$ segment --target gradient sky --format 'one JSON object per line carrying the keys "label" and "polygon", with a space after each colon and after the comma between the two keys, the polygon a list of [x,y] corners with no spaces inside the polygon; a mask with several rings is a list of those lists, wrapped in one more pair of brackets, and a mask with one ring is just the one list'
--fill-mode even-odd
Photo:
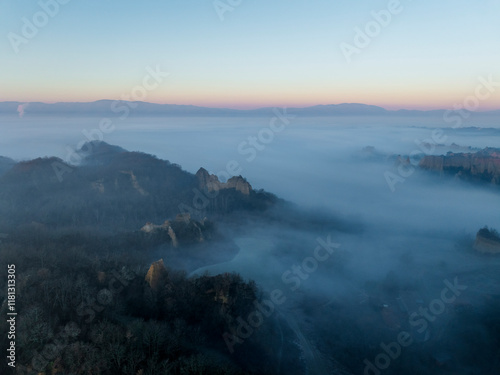
{"label": "gradient sky", "polygon": [[[354,102],[378,105],[388,108],[449,108],[474,93],[480,76],[492,76],[500,82],[500,0],[485,0],[476,2],[461,0],[401,0],[402,12],[393,16],[391,22],[358,54],[353,55],[351,64],[347,62],[340,48],[342,42],[353,44],[356,26],[363,29],[372,18],[371,12],[387,9],[389,1],[315,0],[244,0],[221,20],[215,11],[213,0],[149,0],[135,1],[71,0],[32,38],[15,53],[8,38],[9,31],[22,36],[23,16],[30,20],[41,9],[38,1],[0,0],[0,101],[92,101],[102,99],[119,99],[141,83],[147,67],[159,65],[171,74],[158,89],[149,92],[146,100],[151,102],[241,108],[268,106],[300,106]],[[480,110],[500,109],[500,86],[489,99],[481,102]],[[237,0],[220,0],[225,3]]]}

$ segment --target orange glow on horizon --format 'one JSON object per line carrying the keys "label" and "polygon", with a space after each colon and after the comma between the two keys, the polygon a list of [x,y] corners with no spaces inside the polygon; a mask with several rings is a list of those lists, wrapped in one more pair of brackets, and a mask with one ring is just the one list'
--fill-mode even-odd
{"label": "orange glow on horizon", "polygon": [[[452,109],[454,105],[463,105],[465,99],[472,94],[464,91],[449,93],[436,91],[430,92],[420,90],[412,92],[376,91],[372,89],[359,91],[354,89],[348,90],[336,90],[326,89],[313,91],[302,88],[288,91],[268,90],[263,94],[254,89],[233,93],[220,89],[210,93],[202,90],[193,92],[177,90],[173,93],[166,90],[160,90],[149,93],[144,101],[153,103],[164,104],[190,105],[206,107],[238,109],[254,109],[266,107],[303,107],[347,103],[359,103],[378,106],[389,110],[408,109],[423,110]],[[8,96],[0,96],[0,101],[37,102],[51,103],[62,102],[92,102],[105,99],[114,100],[122,100],[122,94],[117,95],[115,90],[100,90],[101,94],[97,96],[94,90],[87,89],[76,92],[68,92],[53,90],[50,95],[45,92],[32,90],[28,97],[22,90],[10,92]],[[500,109],[500,93],[493,93],[488,100],[480,101],[479,111],[495,110]]]}

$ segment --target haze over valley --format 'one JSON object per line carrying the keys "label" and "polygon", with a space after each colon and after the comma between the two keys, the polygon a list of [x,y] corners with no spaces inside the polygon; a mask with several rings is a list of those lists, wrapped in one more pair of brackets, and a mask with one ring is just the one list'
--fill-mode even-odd
{"label": "haze over valley", "polygon": [[[53,233],[79,233],[71,247],[94,243],[88,236],[102,238],[99,251],[121,252],[126,249],[147,272],[148,265],[162,258],[164,265],[192,277],[237,273],[247,280],[255,280],[264,297],[279,289],[284,301],[265,322],[267,329],[284,329],[301,357],[299,363],[282,354],[286,343],[277,343],[272,361],[279,373],[341,371],[356,373],[364,372],[382,350],[379,344],[397,340],[399,332],[409,332],[416,343],[405,349],[386,373],[442,373],[443,369],[477,368],[486,373],[496,367],[495,350],[482,351],[485,345],[496,347],[492,311],[498,307],[498,256],[482,254],[473,248],[477,231],[485,226],[500,228],[498,212],[490,208],[500,204],[497,168],[489,180],[471,180],[457,174],[422,167],[426,158],[456,154],[477,154],[500,143],[499,127],[438,127],[437,119],[395,119],[372,117],[298,117],[280,108],[282,127],[270,137],[270,126],[277,117],[233,117],[135,118],[116,123],[116,129],[106,134],[91,127],[98,120],[85,118],[4,117],[3,127],[15,130],[3,149],[6,157],[1,178],[4,216],[1,232],[12,233],[5,246],[13,246],[24,231],[38,230],[43,239]],[[468,287],[432,321],[425,323],[411,314],[430,304],[451,281]],[[224,355],[253,349],[222,337],[227,329],[214,336]],[[15,142],[15,134],[33,132],[31,149],[22,156]],[[318,243],[326,244],[326,261],[313,261]],[[480,343],[471,344],[472,332],[485,331]],[[28,216],[19,205],[22,201],[34,209]],[[56,124],[37,131],[36,125],[44,122]],[[487,163],[498,163],[498,154],[493,154]],[[237,363],[244,368],[251,364],[239,359]],[[175,217],[190,214],[187,222]],[[57,158],[30,160],[34,156]],[[463,356],[473,350],[474,358]],[[84,138],[91,133],[96,141]],[[254,338],[259,346],[260,332]]]}
{"label": "haze over valley", "polygon": [[0,375],[500,375],[500,51],[498,47],[500,1],[373,0],[369,2],[260,0],[160,1],[93,1],[39,0],[32,2],[0,1],[0,310]]}

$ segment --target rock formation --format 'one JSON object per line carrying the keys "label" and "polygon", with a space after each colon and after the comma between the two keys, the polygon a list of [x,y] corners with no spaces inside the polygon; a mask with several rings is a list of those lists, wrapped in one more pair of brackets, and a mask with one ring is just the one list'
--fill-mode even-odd
{"label": "rock formation", "polygon": [[210,192],[222,190],[227,189],[234,189],[240,192],[245,195],[249,195],[252,190],[251,186],[241,175],[232,177],[225,183],[221,183],[216,175],[210,175],[204,168],[200,168],[196,174],[198,181],[199,188],[202,190],[206,190]]}
{"label": "rock formation", "polygon": [[177,237],[175,233],[171,227],[169,225],[168,230],[168,234],[170,237],[171,238],[173,247],[178,247],[178,242]]}
{"label": "rock formation", "polygon": [[130,176],[130,180],[132,185],[135,190],[139,192],[142,196],[147,196],[148,194],[140,185],[133,171],[121,171],[122,174],[125,174]]}
{"label": "rock formation", "polygon": [[166,220],[162,225],[156,225],[152,223],[149,222],[141,228],[141,231],[149,234],[160,231],[166,231],[168,234],[172,242],[173,247],[178,247],[178,242],[177,237],[175,233],[170,224],[170,220]]}
{"label": "rock formation", "polygon": [[162,225],[157,225],[149,222],[140,229],[140,231],[151,235],[158,235],[160,236],[166,233],[170,239],[173,247],[177,248],[182,244],[190,244],[203,242],[207,236],[211,238],[212,225],[210,221],[205,218],[201,221],[193,220],[188,212],[183,214],[178,214],[174,221],[166,220]]}
{"label": "rock formation", "polygon": [[163,259],[160,259],[160,260],[153,263],[152,264],[149,269],[146,275],[145,279],[152,289],[155,290],[160,286],[161,280],[167,273],[167,271],[164,265]]}
{"label": "rock formation", "polygon": [[[117,232],[134,232],[152,218],[159,224],[158,218],[174,218],[178,212],[188,212],[199,221],[205,216],[225,214],[237,211],[246,212],[262,212],[279,202],[275,196],[261,190],[253,190],[249,183],[241,177],[234,177],[225,183],[220,183],[215,176],[210,176],[203,168],[196,176],[169,162],[141,152],[130,152],[101,143],[93,146],[89,144],[83,160],[74,157],[76,165],[70,165],[58,158],[41,158],[16,163],[0,157],[0,193],[3,211],[0,220],[0,224],[7,228],[28,224],[33,220],[63,230],[78,227],[89,227],[98,224],[102,230]],[[182,246],[182,240],[175,226],[171,226]],[[25,215],[28,207],[31,215]],[[216,189],[219,193],[207,192]]]}
{"label": "rock formation", "polygon": [[144,225],[141,229],[141,231],[147,233],[151,233],[157,230],[164,230],[162,229],[168,230],[169,225],[169,221],[167,219],[164,224],[160,225],[156,225],[154,224],[149,222]]}
{"label": "rock formation", "polygon": [[486,148],[476,153],[456,153],[448,152],[447,155],[437,156],[425,156],[420,162],[419,166],[424,169],[440,172],[452,173],[461,178],[479,180],[491,183],[495,185],[500,185],[500,149],[490,148]]}
{"label": "rock formation", "polygon": [[487,254],[500,254],[500,238],[499,234],[495,230],[491,230],[486,227],[482,229],[477,233],[476,238],[474,245],[474,249],[479,252]]}

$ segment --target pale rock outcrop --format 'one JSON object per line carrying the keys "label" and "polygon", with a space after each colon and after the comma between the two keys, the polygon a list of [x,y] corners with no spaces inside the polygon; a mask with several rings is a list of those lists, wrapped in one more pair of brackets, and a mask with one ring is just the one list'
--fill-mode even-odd
{"label": "pale rock outcrop", "polygon": [[216,175],[210,175],[204,168],[200,168],[196,174],[198,180],[198,184],[200,189],[209,191],[209,192],[222,190],[227,189],[234,189],[240,192],[245,195],[249,195],[252,190],[251,185],[241,176],[236,176],[232,177],[225,183],[221,183]]}
{"label": "pale rock outcrop", "polygon": [[499,254],[500,252],[500,243],[495,241],[483,238],[477,237],[474,244],[474,249],[479,252],[483,253],[492,254]]}
{"label": "pale rock outcrop", "polygon": [[[165,230],[168,234],[172,241],[172,245],[175,247],[178,247],[178,242],[177,237],[172,227],[169,220],[167,220],[161,225],[156,225],[152,223],[149,222],[141,228],[141,231],[147,233],[153,233],[156,231],[160,231]],[[179,220],[178,217],[177,220]]]}
{"label": "pale rock outcrop", "polygon": [[446,155],[438,156],[426,156],[419,162],[420,168],[441,172],[452,172],[456,173],[457,177],[471,177],[481,179],[496,185],[500,185],[500,149],[486,148],[476,153],[454,153],[450,152]]}
{"label": "pale rock outcrop", "polygon": [[168,229],[168,233],[172,241],[172,245],[176,248],[178,247],[178,242],[177,237],[175,233],[171,227],[169,225]]}
{"label": "pale rock outcrop", "polygon": [[139,192],[139,194],[145,196],[149,195],[140,185],[137,179],[137,178],[133,172],[134,171],[121,171],[122,174],[126,174],[130,176],[131,183],[134,189]]}
{"label": "pale rock outcrop", "polygon": [[207,234],[210,239],[210,222],[205,217],[201,222],[192,219],[189,213],[183,213],[176,216],[175,220],[171,221],[167,220],[161,225],[157,225],[149,222],[144,225],[140,230],[142,232],[153,235],[160,234],[161,236],[161,232],[166,232],[170,238],[172,243],[172,246],[176,248],[181,245],[205,241]]}
{"label": "pale rock outcrop", "polygon": [[149,222],[148,222],[140,229],[141,231],[147,233],[151,233],[157,229],[162,227],[161,226],[153,224]]}
{"label": "pale rock outcrop", "polygon": [[163,259],[160,259],[160,260],[153,263],[152,264],[149,269],[146,275],[145,280],[150,286],[153,290],[155,290],[160,286],[160,282],[163,276],[167,275],[167,271],[164,265]]}
{"label": "pale rock outcrop", "polygon": [[477,251],[481,253],[488,254],[500,254],[500,239],[496,231],[490,231],[486,228],[483,228],[477,233],[475,242],[473,248]]}

